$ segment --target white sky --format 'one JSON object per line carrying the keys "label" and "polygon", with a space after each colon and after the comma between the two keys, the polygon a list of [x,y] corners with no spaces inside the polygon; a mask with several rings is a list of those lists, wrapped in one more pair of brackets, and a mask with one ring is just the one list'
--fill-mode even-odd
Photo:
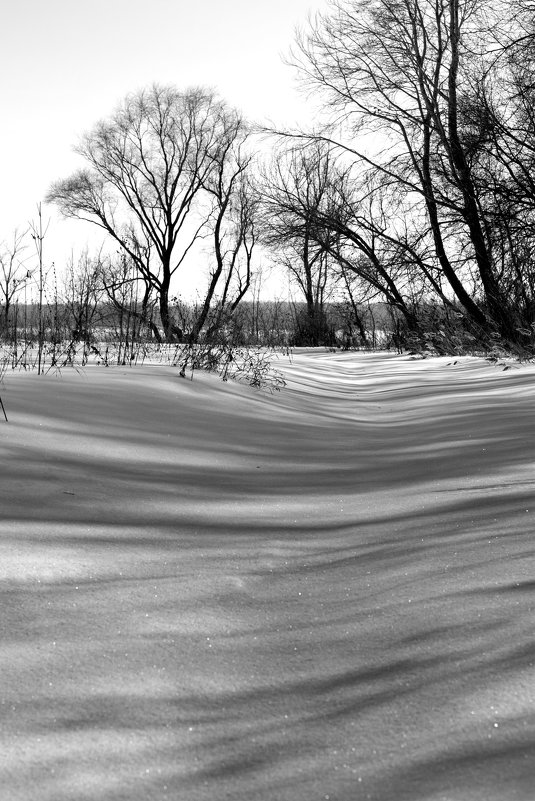
{"label": "white sky", "polygon": [[[0,54],[0,82],[3,117],[0,131],[1,186],[0,201],[0,240],[10,239],[14,228],[24,229],[29,221],[36,218],[36,207],[53,181],[67,176],[83,162],[71,150],[80,134],[108,115],[126,94],[154,82],[174,84],[184,89],[192,85],[212,86],[232,105],[238,106],[249,119],[290,123],[307,118],[308,108],[297,87],[295,71],[281,61],[293,42],[296,26],[306,26],[307,14],[325,6],[325,0],[270,0],[266,3],[248,0],[95,0],[83,3],[78,0],[10,0],[4,2],[0,17],[4,34]],[[51,221],[44,248],[45,262],[55,261],[58,269],[73,247],[76,254],[95,236],[89,224],[61,222],[52,208],[46,207],[43,215]]]}

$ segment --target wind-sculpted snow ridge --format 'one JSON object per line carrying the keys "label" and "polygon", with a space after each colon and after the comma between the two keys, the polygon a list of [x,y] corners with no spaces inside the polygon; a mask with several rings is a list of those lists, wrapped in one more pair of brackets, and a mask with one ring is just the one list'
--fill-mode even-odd
{"label": "wind-sculpted snow ridge", "polygon": [[310,352],[280,362],[288,387],[274,395],[200,374],[190,383],[163,366],[111,370],[97,367],[59,377],[10,374],[1,388],[10,423],[0,423],[2,450],[0,546],[1,648],[0,798],[4,801],[215,801],[531,801],[535,800],[534,479],[535,367],[521,364],[505,372],[476,358],[416,360],[406,356]]}

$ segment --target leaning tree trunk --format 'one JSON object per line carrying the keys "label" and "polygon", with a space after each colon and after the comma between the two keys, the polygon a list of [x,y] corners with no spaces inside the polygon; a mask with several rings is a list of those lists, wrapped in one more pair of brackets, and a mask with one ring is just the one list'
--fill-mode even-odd
{"label": "leaning tree trunk", "polygon": [[513,341],[518,338],[508,305],[494,273],[493,264],[484,235],[476,197],[476,192],[470,169],[458,130],[458,107],[457,86],[459,62],[459,44],[460,40],[458,11],[458,0],[450,0],[450,30],[451,58],[448,75],[448,136],[449,154],[455,177],[463,198],[462,216],[467,226],[484,292],[489,314],[497,329],[504,338]]}

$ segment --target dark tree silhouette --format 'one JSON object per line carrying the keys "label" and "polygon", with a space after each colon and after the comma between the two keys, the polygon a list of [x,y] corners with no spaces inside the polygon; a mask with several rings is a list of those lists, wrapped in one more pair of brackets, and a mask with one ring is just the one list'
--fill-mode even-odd
{"label": "dark tree silhouette", "polygon": [[[179,335],[170,311],[170,282],[199,236],[205,235],[214,215],[214,204],[206,201],[207,190],[226,173],[228,159],[237,159],[248,133],[240,117],[208,90],[194,89],[182,92],[171,86],[155,86],[128,96],[108,120],[99,122],[93,130],[84,136],[76,150],[88,163],[90,167],[52,185],[46,201],[55,203],[66,217],[74,217],[90,221],[105,230],[134,264],[141,277],[157,296],[162,327],[167,340]],[[249,160],[245,156],[235,171],[240,175]],[[227,193],[227,206],[234,188],[233,182],[222,191]]]}

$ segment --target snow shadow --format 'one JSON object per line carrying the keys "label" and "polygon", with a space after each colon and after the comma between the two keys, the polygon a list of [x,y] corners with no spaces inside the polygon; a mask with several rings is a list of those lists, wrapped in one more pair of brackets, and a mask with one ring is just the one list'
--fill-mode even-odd
{"label": "snow shadow", "polygon": [[0,573],[3,785],[9,801],[135,801],[143,799],[263,801],[461,799],[465,801],[529,799],[535,785],[534,636],[532,425],[534,421],[532,374],[498,374],[470,360],[455,375],[438,360],[429,366],[409,361],[299,357],[288,370],[288,391],[276,396],[252,395],[247,388],[226,387],[208,379],[182,384],[163,370],[43,382],[36,397],[26,377],[9,391],[18,408],[3,444]]}

